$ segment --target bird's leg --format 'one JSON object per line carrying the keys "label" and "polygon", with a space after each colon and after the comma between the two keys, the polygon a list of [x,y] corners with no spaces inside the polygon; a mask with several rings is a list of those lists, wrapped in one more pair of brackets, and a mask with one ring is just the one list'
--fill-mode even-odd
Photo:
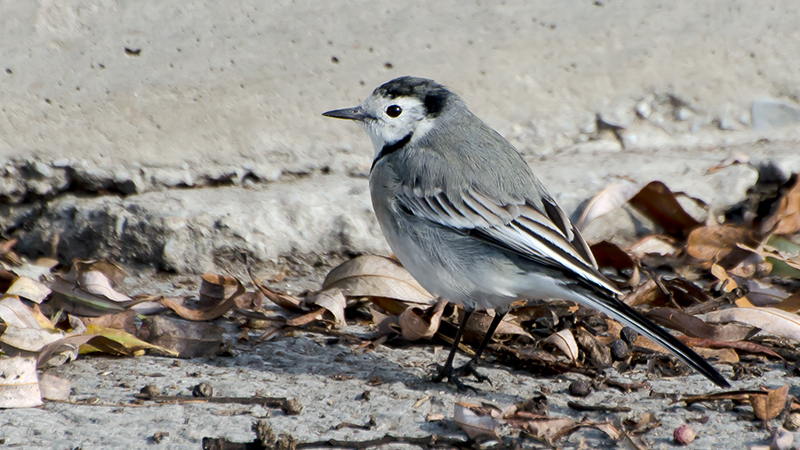
{"label": "bird's leg", "polygon": [[495,314],[486,334],[479,347],[475,355],[464,365],[455,371],[458,376],[467,376],[471,375],[475,377],[478,382],[487,382],[491,385],[491,381],[488,377],[477,372],[477,368],[479,364],[482,353],[491,341],[492,336],[495,331],[506,315],[505,311],[501,313],[496,311]]}
{"label": "bird's leg", "polygon": [[467,322],[473,311],[465,309],[461,318],[460,325],[457,332],[450,352],[444,366],[440,367],[437,374],[433,378],[433,382],[440,382],[446,378],[460,390],[465,390],[467,387],[458,378],[458,374],[453,369],[453,362],[467,323]]}

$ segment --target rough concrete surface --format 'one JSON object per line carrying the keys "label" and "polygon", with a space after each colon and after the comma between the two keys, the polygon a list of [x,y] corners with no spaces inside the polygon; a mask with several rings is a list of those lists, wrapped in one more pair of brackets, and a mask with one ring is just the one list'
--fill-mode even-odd
{"label": "rough concrete surface", "polygon": [[[389,251],[372,216],[366,182],[373,149],[358,126],[320,117],[322,111],[357,104],[382,82],[407,73],[437,79],[461,95],[473,110],[517,146],[564,208],[572,215],[594,194],[613,183],[659,180],[709,204],[716,215],[739,203],[767,164],[783,176],[800,171],[800,13],[795,0],[680,2],[595,1],[557,2],[330,2],[290,1],[254,2],[38,0],[0,2],[0,236],[20,239],[16,249],[27,256],[56,256],[64,263],[74,258],[104,257],[156,271],[165,294],[173,285],[163,271],[182,274],[232,268],[241,274],[241,252],[255,259],[262,274],[290,269],[291,290],[314,289],[329,266],[353,254]],[[155,383],[175,394],[202,380],[226,395],[270,394],[297,397],[306,408],[301,416],[273,415],[273,425],[304,440],[375,437],[385,433],[462,435],[451,422],[426,423],[427,412],[440,412],[449,418],[456,399],[490,400],[504,406],[546,388],[555,412],[568,414],[565,380],[535,378],[498,367],[488,370],[496,384],[481,395],[460,395],[425,380],[426,364],[444,357],[432,347],[380,350],[362,355],[345,345],[327,345],[324,337],[300,334],[244,349],[235,358],[184,361],[175,368],[172,360],[150,357],[131,359],[86,358],[52,371],[75,382],[75,399],[98,396],[100,403],[126,402],[142,385]],[[229,406],[77,406],[49,402],[40,409],[0,411],[0,438],[16,448],[198,448],[203,435],[252,440],[251,419],[269,412],[255,407],[237,416]],[[655,448],[670,447],[670,430],[693,417],[708,415],[693,449],[733,443],[739,447],[767,443],[767,433],[717,405],[687,409],[640,395],[603,391],[587,400],[629,404],[637,411],[657,410],[664,425],[646,436]],[[623,243],[633,241],[643,226],[636,217],[621,214],[599,219],[585,232],[589,241],[607,238]],[[654,381],[654,390],[665,392],[704,392],[712,387],[695,374],[687,379]],[[736,382],[736,387],[776,386],[797,381],[776,365],[764,378]],[[563,443],[568,448],[588,444],[611,445],[601,434],[583,430]],[[364,422],[373,413],[379,425],[374,431],[329,430],[341,421]],[[706,169],[741,153],[752,161],[708,175]],[[171,433],[161,445],[146,441],[158,430]],[[366,388],[373,392],[370,403],[356,399]],[[432,398],[415,410],[409,406],[427,394]],[[385,384],[367,387],[372,376],[381,376]],[[344,372],[354,379],[331,379]]]}

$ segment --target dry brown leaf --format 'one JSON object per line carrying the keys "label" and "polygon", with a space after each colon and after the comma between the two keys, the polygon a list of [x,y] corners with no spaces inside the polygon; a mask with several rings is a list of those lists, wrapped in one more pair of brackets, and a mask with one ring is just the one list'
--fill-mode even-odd
{"label": "dry brown leaf", "polygon": [[373,308],[369,308],[374,324],[376,325],[380,334],[383,335],[389,334],[395,332],[400,334],[400,328],[398,318],[398,316],[385,314]]}
{"label": "dry brown leaf", "polygon": [[90,293],[78,287],[75,283],[55,275],[55,278],[50,288],[53,292],[48,303],[55,310],[61,309],[65,312],[72,313],[79,316],[98,316],[120,312],[133,305],[140,302],[136,301],[124,302],[118,302],[110,300],[102,296]]}
{"label": "dry brown leaf", "polygon": [[39,282],[27,277],[18,277],[6,291],[5,295],[15,295],[26,299],[38,304],[42,303],[45,298],[50,295],[51,291],[48,287]]}
{"label": "dry brown leaf", "polygon": [[742,326],[737,324],[715,325],[709,325],[699,318],[671,308],[655,308],[647,312],[647,316],[658,324],[668,328],[673,329],[692,337],[717,341],[739,341],[744,339],[751,335],[754,331],[753,327]]}
{"label": "dry brown leaf", "polygon": [[455,404],[453,420],[467,435],[471,439],[480,436],[487,436],[497,438],[495,430],[502,422],[481,406],[473,404],[459,402]]}
{"label": "dry brown leaf", "polygon": [[224,328],[210,323],[194,322],[189,322],[182,320],[159,316],[147,318],[145,322],[150,332],[148,341],[152,344],[168,350],[182,358],[207,357],[216,356],[220,352]]}
{"label": "dry brown leaf", "polygon": [[640,240],[627,248],[627,251],[639,258],[642,258],[649,255],[655,255],[665,257],[674,257],[682,250],[676,245],[674,239],[666,236],[650,235],[644,237]]}
{"label": "dry brown leaf", "polygon": [[[466,326],[465,335],[465,339],[475,338],[482,341],[495,315],[484,311],[476,311],[470,316]],[[516,310],[514,314],[508,315],[499,323],[497,328],[493,334],[493,340],[497,342],[501,342],[515,336],[524,336],[532,338],[517,322],[511,320],[516,314]]]}
{"label": "dry brown leaf", "polygon": [[692,349],[703,358],[707,360],[712,359],[716,359],[718,363],[725,364],[731,364],[738,363],[740,359],[734,350],[727,348],[716,349],[700,347],[696,347]]}
{"label": "dry brown leaf", "polygon": [[767,395],[752,395],[749,397],[755,416],[762,420],[767,421],[771,420],[778,416],[785,409],[788,397],[789,383],[777,389],[768,391]]}
{"label": "dry brown leaf", "polygon": [[771,356],[781,360],[781,356],[769,348],[759,344],[745,341],[716,341],[708,339],[703,339],[684,336],[678,336],[678,339],[687,345],[694,348],[728,349],[733,349],[751,353],[759,353]]}
{"label": "dry brown leaf", "polygon": [[618,184],[607,187],[591,198],[582,212],[576,224],[579,230],[583,230],[594,220],[626,204],[632,198],[640,192],[645,185],[643,184]]}
{"label": "dry brown leaf", "polygon": [[779,201],[778,206],[774,213],[761,224],[760,229],[764,234],[790,235],[800,231],[800,177],[797,177],[795,183],[782,197]]}
{"label": "dry brown leaf", "polygon": [[679,238],[683,238],[692,230],[702,225],[684,210],[675,196],[663,182],[654,181],[649,183],[630,199],[630,204],[658,225],[669,235]]}
{"label": "dry brown leaf", "polygon": [[779,303],[772,306],[774,308],[779,309],[785,311],[789,313],[796,313],[800,311],[800,292],[791,295]]}
{"label": "dry brown leaf", "polygon": [[0,408],[28,408],[38,406],[42,404],[42,400],[36,370],[36,359],[32,356],[17,356],[15,357],[6,357],[0,358]]}
{"label": "dry brown leaf", "polygon": [[197,307],[201,309],[212,307],[224,301],[224,299],[230,298],[237,291],[239,284],[238,280],[234,277],[210,273],[206,273],[201,276],[202,280],[198,293]]}
{"label": "dry brown leaf", "polygon": [[120,329],[135,335],[138,331],[135,322],[137,314],[135,310],[129,310],[116,314],[112,314],[96,317],[80,318],[86,326],[92,325]]}
{"label": "dry brown leaf", "polygon": [[[177,357],[178,353],[172,350],[149,343],[142,340],[135,335],[120,329],[91,324],[86,325],[86,333],[106,338],[112,342],[102,340],[92,341],[80,349],[81,353],[87,353],[91,352],[93,348],[108,354],[126,354],[119,351],[119,345],[127,354],[140,355],[146,350],[158,355],[165,356]],[[148,319],[145,319],[145,325],[142,329],[149,329]]]}
{"label": "dry brown leaf", "polygon": [[564,428],[553,436],[552,439],[554,441],[558,440],[582,428],[593,428],[602,431],[608,435],[611,439],[616,441],[620,438],[621,434],[620,430],[619,430],[609,422],[594,422],[584,421],[573,425],[572,427]]}
{"label": "dry brown leaf", "polygon": [[706,315],[706,321],[718,323],[736,322],[754,326],[774,335],[788,338],[800,341],[800,316],[777,309],[765,307],[751,307],[747,308],[732,308],[711,312]]}
{"label": "dry brown leaf", "polygon": [[389,298],[417,304],[431,305],[435,303],[433,296],[426,291],[407,271],[399,262],[390,258],[372,255],[355,257],[330,271],[323,282],[322,290],[338,287],[349,297],[378,297]]}
{"label": "dry brown leaf", "polygon": [[248,274],[252,282],[261,293],[269,300],[275,304],[285,309],[292,311],[303,311],[302,304],[304,303],[299,299],[293,296],[286,294],[278,293],[271,290],[257,281],[254,276],[248,262],[247,267]]}
{"label": "dry brown leaf", "polygon": [[117,291],[113,288],[109,279],[102,272],[95,270],[88,271],[79,273],[78,280],[78,286],[85,291],[108,299],[117,302],[126,302],[131,300],[130,297]]}
{"label": "dry brown leaf", "polygon": [[215,319],[221,316],[235,306],[236,297],[244,293],[246,288],[237,280],[237,289],[230,297],[222,299],[218,304],[209,307],[205,309],[191,309],[186,307],[179,303],[168,298],[162,298],[159,302],[166,307],[172,310],[182,318],[195,321],[206,321]]}
{"label": "dry brown leaf", "polygon": [[590,249],[597,263],[600,268],[606,267],[615,269],[619,274],[627,277],[625,284],[629,286],[638,286],[641,279],[639,268],[639,264],[617,245],[607,241],[602,241],[591,245]]}
{"label": "dry brown leaf", "polygon": [[[559,435],[565,430],[572,430],[576,423],[573,419],[562,417],[557,417],[538,416],[525,420],[510,420],[507,422],[515,428],[523,429],[532,435],[549,443],[553,441],[555,437]],[[517,414],[524,417],[522,412]]]}
{"label": "dry brown leaf", "polygon": [[336,328],[346,325],[345,317],[346,299],[341,290],[334,288],[332,289],[328,289],[311,296],[306,299],[307,304],[319,306],[324,308],[332,314],[334,318],[334,325]]}
{"label": "dry brown leaf", "polygon": [[545,339],[541,342],[552,344],[556,346],[572,361],[576,361],[578,357],[578,348],[577,343],[570,329],[564,329],[557,332]]}
{"label": "dry brown leaf", "polygon": [[37,367],[41,368],[55,355],[60,353],[69,352],[77,355],[80,346],[84,344],[89,344],[96,348],[108,349],[110,354],[127,356],[129,354],[124,346],[104,336],[100,336],[95,334],[77,334],[64,337],[56,341],[49,343],[42,348],[37,357]]}
{"label": "dry brown leaf", "polygon": [[28,328],[41,329],[40,325],[36,319],[31,309],[24,305],[17,296],[7,295],[0,300],[0,320],[9,326],[21,328]]}
{"label": "dry brown leaf", "polygon": [[441,317],[447,304],[446,300],[440,299],[433,308],[433,314],[428,322],[415,312],[421,308],[415,307],[410,307],[398,316],[398,323],[400,327],[402,336],[409,341],[413,341],[421,339],[430,339],[435,335],[441,322]]}
{"label": "dry brown leaf", "polygon": [[318,309],[294,318],[286,320],[285,325],[291,327],[300,327],[304,326],[321,319],[327,310],[324,308],[318,308]]}
{"label": "dry brown leaf", "polygon": [[604,369],[612,366],[612,360],[610,351],[608,347],[601,344],[598,341],[593,335],[583,328],[576,328],[576,339],[578,343],[583,349],[587,358],[594,367],[598,369]]}
{"label": "dry brown leaf", "polygon": [[705,263],[704,267],[710,267],[710,262],[717,262],[725,268],[731,268],[737,265],[749,254],[736,246],[741,243],[747,246],[757,246],[760,242],[761,236],[749,229],[742,227],[730,225],[703,226],[692,230],[688,237],[686,247],[687,253],[694,258]]}

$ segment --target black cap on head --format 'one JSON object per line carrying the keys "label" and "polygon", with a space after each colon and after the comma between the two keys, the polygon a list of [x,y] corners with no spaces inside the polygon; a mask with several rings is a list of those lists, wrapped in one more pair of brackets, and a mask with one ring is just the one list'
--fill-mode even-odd
{"label": "black cap on head", "polygon": [[407,97],[414,97],[419,99],[424,105],[427,111],[428,115],[435,117],[444,109],[448,96],[454,95],[444,87],[432,80],[418,77],[404,76],[392,80],[378,87],[373,94],[388,98]]}

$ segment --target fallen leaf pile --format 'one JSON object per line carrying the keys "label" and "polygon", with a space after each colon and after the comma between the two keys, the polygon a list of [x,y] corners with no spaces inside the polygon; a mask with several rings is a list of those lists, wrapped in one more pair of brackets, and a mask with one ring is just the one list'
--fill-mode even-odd
{"label": "fallen leaf pile", "polygon": [[[460,308],[432,298],[395,259],[369,255],[355,257],[330,271],[318,292],[297,296],[278,292],[256,279],[248,265],[249,281],[227,275],[205,274],[196,297],[168,297],[156,294],[131,297],[115,289],[127,274],[117,265],[103,261],[76,261],[64,268],[48,258],[30,264],[13,252],[14,239],[0,244],[0,350],[0,408],[36,406],[44,399],[63,400],[69,396],[69,381],[37,374],[37,368],[67,363],[82,354],[99,353],[131,357],[148,353],[184,358],[215,355],[225,350],[222,327],[214,321],[229,320],[240,327],[240,340],[247,341],[255,331],[258,341],[274,339],[292,329],[303,328],[340,335],[357,348],[370,350],[382,344],[405,345],[418,341],[453,342]],[[734,379],[758,376],[762,363],[782,360],[790,373],[798,370],[800,359],[800,237],[800,179],[794,174],[787,183],[753,191],[750,199],[737,210],[722,216],[694,217],[684,209],[685,202],[694,202],[697,210],[706,207],[699,201],[674,193],[662,182],[616,185],[604,190],[588,202],[577,225],[583,228],[596,218],[623,207],[635,210],[661,231],[624,248],[607,240],[590,246],[602,271],[626,293],[623,300],[662,326],[675,331],[683,342],[711,361],[731,365]],[[580,373],[593,380],[575,392],[611,387],[623,390],[645,389],[646,384],[622,384],[605,378],[604,371],[612,366],[620,373],[644,367],[652,377],[685,375],[689,369],[669,356],[665,350],[614,321],[578,305],[558,300],[517,302],[498,328],[486,356],[535,374]],[[470,437],[494,434],[499,425],[506,425],[549,444],[581,428],[596,428],[615,440],[650,429],[655,417],[628,424],[578,421],[514,409],[458,404],[454,419]],[[733,392],[683,399],[688,403],[715,400],[748,401],[756,419],[768,421],[798,404],[788,399],[786,389],[759,392]],[[470,317],[461,349],[468,353],[482,339],[494,313],[478,311]],[[366,341],[339,330],[350,322],[374,323],[374,337]]]}

